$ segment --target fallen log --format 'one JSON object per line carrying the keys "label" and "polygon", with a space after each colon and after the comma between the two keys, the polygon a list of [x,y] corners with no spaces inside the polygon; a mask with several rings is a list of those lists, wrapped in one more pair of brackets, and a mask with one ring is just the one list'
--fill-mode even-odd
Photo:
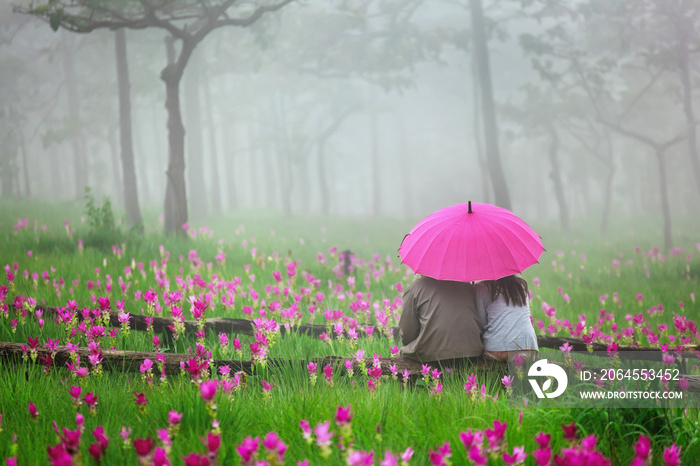
{"label": "fallen log", "polygon": [[[223,318],[211,318],[206,320],[203,327],[206,332],[211,331],[215,333],[254,335],[255,329],[253,322],[247,319]],[[662,361],[663,353],[660,348],[648,348],[636,346],[625,346],[619,345],[618,350],[619,359],[658,361]],[[540,348],[558,349],[566,343],[575,351],[583,352],[588,350],[588,346],[582,339],[539,335],[537,339]],[[306,334],[313,337],[318,337],[324,333],[328,333],[328,328],[324,325],[315,325],[303,323],[290,328],[280,325],[280,334],[293,333]],[[152,329],[157,334],[163,334],[169,339],[171,335],[170,327],[176,321],[172,318],[153,316],[152,321]],[[131,314],[129,322],[131,330],[142,331],[148,331],[147,316]],[[700,345],[685,345],[682,352],[676,353],[686,359],[697,358],[700,349]],[[607,345],[593,341],[590,345],[593,352],[600,356],[607,356]],[[194,336],[199,328],[195,321],[184,321],[185,336]],[[114,327],[120,327],[118,313],[110,311],[110,325]],[[57,314],[57,308],[49,306],[36,306],[47,314]],[[392,327],[392,334],[395,340],[399,338],[399,327]],[[335,334],[330,331],[329,338],[335,338]],[[374,335],[383,336],[381,332],[377,331]],[[77,313],[79,319],[82,319],[82,313]]]}
{"label": "fallen log", "polygon": [[[155,374],[158,353],[103,349],[101,355],[103,369],[109,371],[140,372],[140,368],[146,359],[150,359],[154,364],[153,369]],[[330,364],[343,374],[346,370],[343,362],[350,358],[331,356],[322,358],[314,358],[304,361],[297,361],[286,359],[268,358],[267,365],[271,370],[282,367],[288,367],[295,363],[305,366],[310,362],[315,362],[320,370]],[[507,371],[507,364],[481,359],[473,362],[466,360],[452,360],[447,364],[427,363],[432,368],[450,367],[456,370],[498,370]],[[399,357],[394,358],[379,358],[383,375],[391,375],[390,365],[395,365],[399,374],[406,370],[410,371],[410,378],[414,380],[420,377],[423,365],[419,362]],[[17,362],[24,359],[26,345],[14,342],[0,342],[0,360]],[[181,353],[160,353],[165,357],[164,367],[167,375],[179,374],[181,370],[181,363],[185,363],[194,356]],[[253,371],[253,363],[248,360],[212,360],[210,365],[217,369],[228,365],[232,373],[240,371],[250,375]],[[66,346],[58,346],[54,352],[50,367],[64,367],[71,362],[70,352]],[[36,347],[37,357],[33,362],[37,364],[46,364],[41,358],[51,355],[51,350],[43,345]],[[76,351],[82,361],[87,361],[90,351],[87,347],[79,347]],[[353,359],[353,370],[356,374],[360,372],[360,363]],[[365,367],[369,368],[373,367],[373,358],[364,358]],[[32,362],[31,358],[27,355],[26,360]]]}

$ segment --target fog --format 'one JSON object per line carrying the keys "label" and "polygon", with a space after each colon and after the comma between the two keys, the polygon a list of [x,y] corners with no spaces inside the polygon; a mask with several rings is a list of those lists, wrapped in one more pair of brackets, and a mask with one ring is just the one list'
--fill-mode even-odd
{"label": "fog", "polygon": [[[187,221],[203,225],[213,216],[248,208],[273,210],[281,215],[385,216],[416,219],[458,201],[496,202],[483,116],[482,86],[478,85],[469,1],[308,0],[292,2],[246,26],[232,25],[213,29],[194,47],[179,85],[179,101],[184,129]],[[514,212],[529,221],[557,221],[565,231],[572,219],[588,218],[601,226],[627,216],[650,214],[664,219],[696,214],[700,195],[700,177],[694,115],[698,100],[697,34],[700,8],[692,2],[638,0],[617,2],[527,2],[483,0],[497,129],[498,155]],[[136,189],[125,190],[123,122],[120,118],[114,32],[107,27],[76,34],[65,21],[53,32],[47,11],[34,6],[33,15],[13,11],[12,3],[3,1],[0,13],[0,192],[3,197],[81,201],[86,187],[124,209],[126,192],[135,192],[141,211],[163,211],[172,152],[162,71],[167,64],[166,39],[172,34],[156,26],[125,29]],[[257,6],[276,2],[233,2],[229,15],[247,19]],[[172,12],[187,11],[196,19],[198,2],[168,2]],[[176,39],[172,47],[176,57],[186,48]],[[29,9],[30,3],[17,1],[14,9]]]}

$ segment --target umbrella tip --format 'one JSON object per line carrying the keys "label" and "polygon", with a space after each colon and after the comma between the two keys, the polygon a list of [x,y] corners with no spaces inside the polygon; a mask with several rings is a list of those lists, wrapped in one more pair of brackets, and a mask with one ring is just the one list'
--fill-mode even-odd
{"label": "umbrella tip", "polygon": [[468,213],[470,213],[470,214],[474,212],[472,212],[471,201],[468,201]]}

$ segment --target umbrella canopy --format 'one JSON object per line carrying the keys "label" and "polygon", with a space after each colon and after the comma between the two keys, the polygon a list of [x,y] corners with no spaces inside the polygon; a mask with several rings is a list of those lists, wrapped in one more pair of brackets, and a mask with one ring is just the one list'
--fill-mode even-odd
{"label": "umbrella canopy", "polygon": [[478,280],[492,280],[521,272],[538,261],[544,249],[540,237],[528,225],[509,210],[489,204],[473,203],[469,202],[441,209],[418,223],[404,239],[399,249],[401,260],[415,272],[438,279],[467,282]]}

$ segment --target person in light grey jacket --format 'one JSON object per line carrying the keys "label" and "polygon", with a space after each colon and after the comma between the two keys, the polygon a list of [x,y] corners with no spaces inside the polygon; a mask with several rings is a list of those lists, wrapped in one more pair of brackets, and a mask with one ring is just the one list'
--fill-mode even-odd
{"label": "person in light grey jacket", "polygon": [[483,350],[482,338],[484,317],[478,315],[475,301],[476,295],[474,285],[468,283],[435,279],[425,276],[420,276],[404,290],[402,311],[399,324],[400,336],[403,346],[400,350],[400,356],[423,362],[463,358],[474,358],[482,355]]}
{"label": "person in light grey jacket", "polygon": [[517,354],[528,358],[535,358],[538,354],[538,342],[530,316],[527,282],[519,276],[511,275],[497,280],[487,280],[476,284],[476,304],[477,312],[482,316],[484,325],[483,342],[485,356],[499,360],[506,361]]}

